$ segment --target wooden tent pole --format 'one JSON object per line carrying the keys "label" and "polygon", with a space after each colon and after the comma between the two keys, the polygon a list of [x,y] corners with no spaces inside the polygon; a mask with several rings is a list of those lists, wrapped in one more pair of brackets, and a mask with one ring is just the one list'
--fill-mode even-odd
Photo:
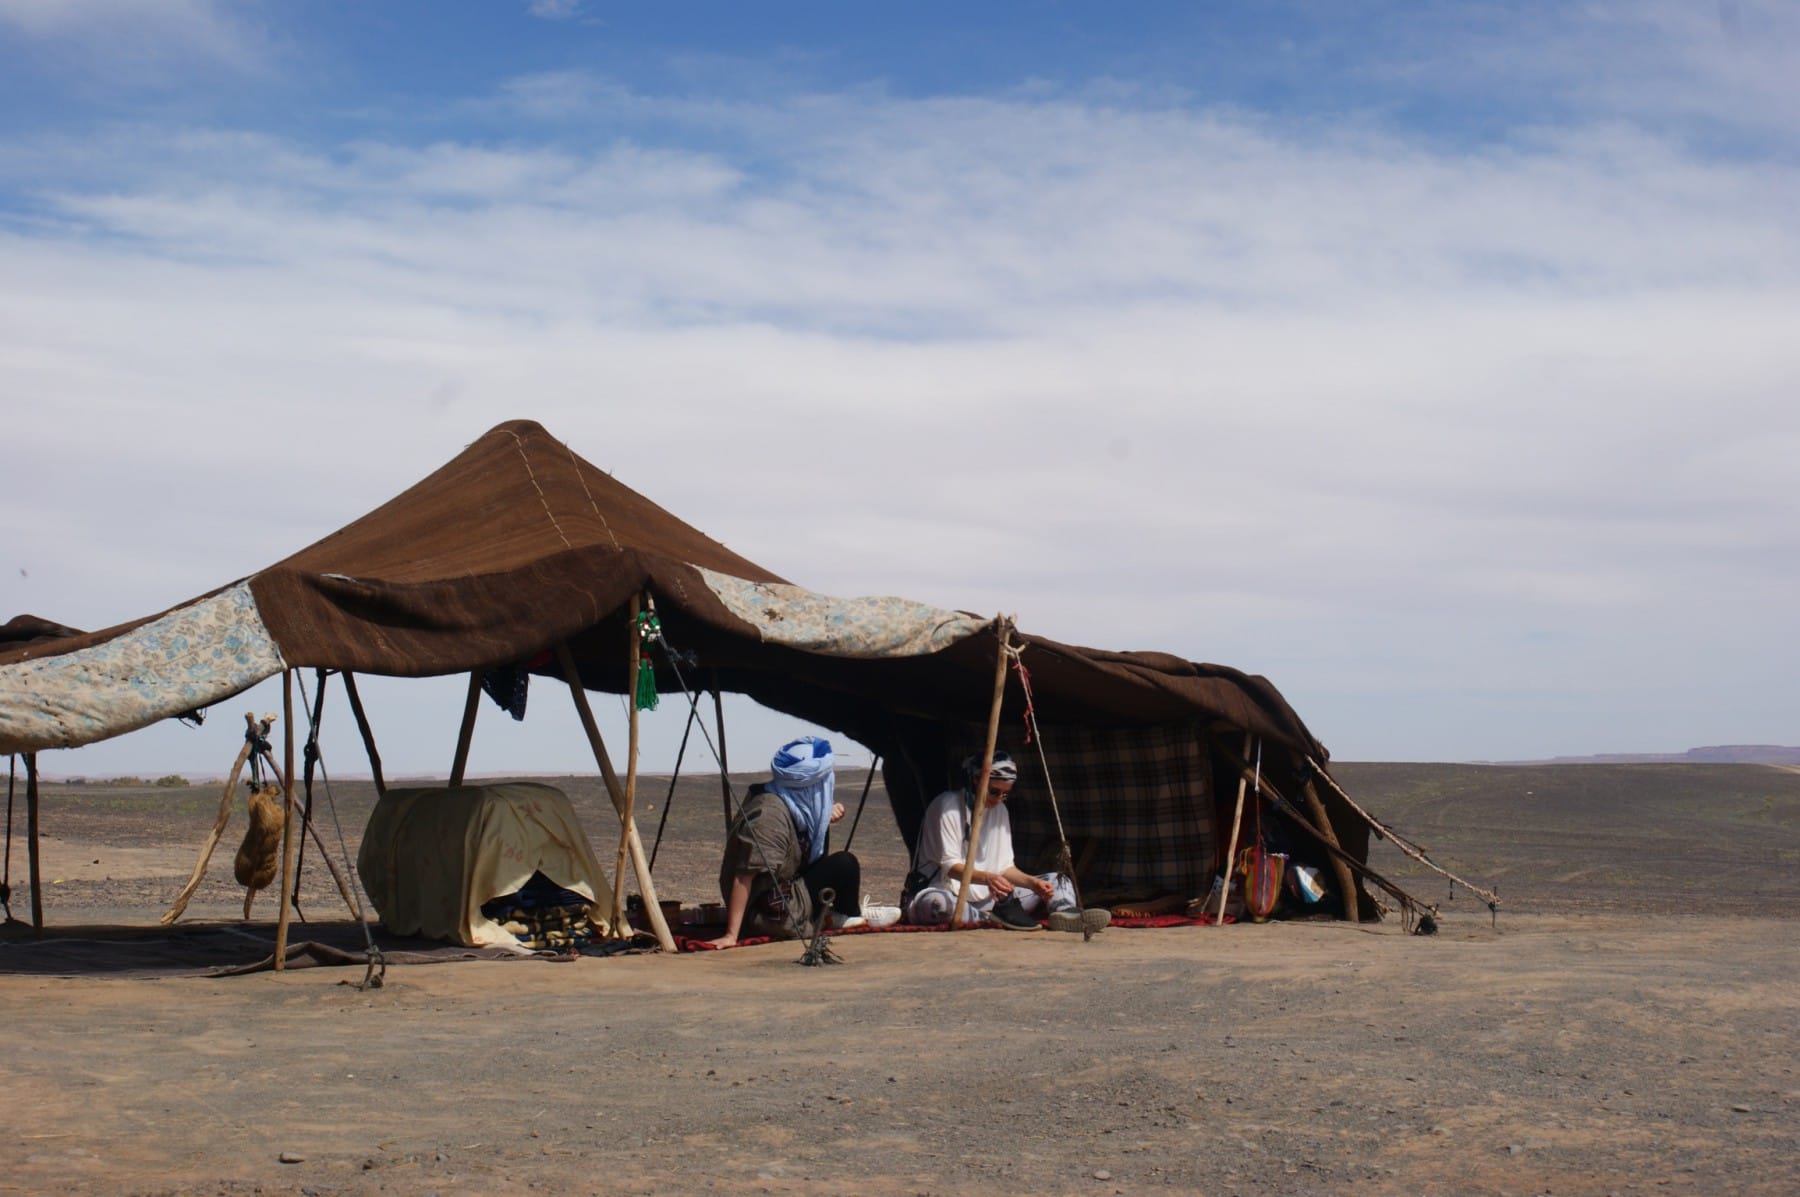
{"label": "wooden tent pole", "polygon": [[624,690],[628,715],[628,754],[620,837],[615,863],[614,884],[614,909],[624,909],[624,874],[629,855],[630,834],[635,830],[634,816],[640,737],[640,715],[635,696],[639,665],[642,658],[642,646],[638,628],[638,621],[642,608],[641,596],[634,593],[630,601],[627,625],[627,676]]}
{"label": "wooden tent pole", "polygon": [[[1221,886],[1220,899],[1215,925],[1224,925],[1226,906],[1230,887],[1248,780],[1240,769],[1236,798],[1236,803]],[[1246,758],[1250,755],[1253,741],[1251,733],[1246,731],[1243,751]]]}
{"label": "wooden tent pole", "polygon": [[39,834],[39,797],[38,778],[35,752],[24,753],[27,774],[28,848],[29,876],[33,927],[41,931],[43,927],[43,913]]}
{"label": "wooden tent pole", "polygon": [[[1322,800],[1312,779],[1308,777],[1301,789],[1302,796],[1321,836],[1329,846],[1339,852],[1343,850]],[[1347,863],[1338,855],[1328,853],[1343,896],[1342,917],[1345,921],[1360,922],[1360,912],[1355,879]]]}
{"label": "wooden tent pole", "polygon": [[[1369,880],[1404,904],[1430,910],[1436,909],[1428,904],[1421,902],[1368,866],[1366,862],[1356,860],[1347,851],[1327,840],[1324,833],[1314,826],[1309,817],[1279,791],[1265,776],[1261,782],[1271,801],[1290,822],[1321,845],[1334,860],[1344,863],[1345,867]],[[1231,760],[1239,769],[1241,775],[1248,775],[1251,766],[1243,760]],[[1360,921],[1360,903],[1357,916]],[[1227,759],[1231,759],[1227,748]]]}
{"label": "wooden tent pole", "polygon": [[371,765],[373,779],[378,796],[385,795],[386,791],[381,764],[375,740],[357,689],[354,674],[347,670],[342,674],[350,704]]}
{"label": "wooden tent pole", "polygon": [[726,744],[726,733],[722,707],[722,699],[715,668],[712,672],[712,695],[714,702],[718,742],[717,746],[720,771],[721,793],[725,828],[728,835],[734,817]]}
{"label": "wooden tent pole", "polygon": [[1007,650],[1010,642],[1010,622],[1004,616],[996,615],[996,626],[998,634],[993,692],[980,774],[976,785],[967,852],[963,873],[949,927],[953,931],[964,917],[979,843],[979,835],[985,809],[989,779],[996,745],[1006,677]]}
{"label": "wooden tent pole", "polygon": [[449,780],[450,787],[454,788],[462,785],[481,695],[482,670],[478,669],[471,671],[459,736]]}
{"label": "wooden tent pole", "polygon": [[[558,642],[555,649],[561,667],[569,685],[574,703],[605,783],[617,811],[624,817],[624,791],[613,768],[581,682],[578,669],[566,642]],[[634,824],[628,824],[631,859],[652,928],[664,950],[672,952],[677,950],[661,911],[642,846]],[[623,935],[624,911],[615,908],[613,914],[615,934]]]}
{"label": "wooden tent pole", "polygon": [[298,839],[294,832],[296,804],[294,790],[295,743],[293,712],[293,669],[283,671],[284,765],[283,769],[284,815],[282,844],[281,897],[277,923],[273,968],[277,971],[284,970],[291,908],[291,886],[295,868],[295,857]]}

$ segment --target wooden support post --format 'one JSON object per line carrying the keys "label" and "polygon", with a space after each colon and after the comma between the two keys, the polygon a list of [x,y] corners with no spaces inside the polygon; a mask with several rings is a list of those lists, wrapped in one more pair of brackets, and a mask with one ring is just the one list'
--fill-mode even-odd
{"label": "wooden support post", "polygon": [[381,763],[370,725],[360,699],[353,673],[346,670],[342,674],[350,704],[371,766],[373,779],[378,796],[386,793]]}
{"label": "wooden support post", "polygon": [[282,868],[280,877],[281,899],[278,916],[273,966],[276,971],[284,970],[291,908],[291,887],[298,841],[294,828],[296,806],[294,790],[295,739],[293,713],[293,671],[290,667],[283,674],[284,766],[283,770],[284,812]]}
{"label": "wooden support post", "polygon": [[[1248,780],[1240,770],[1236,798],[1236,804],[1225,862],[1216,925],[1223,925],[1233,869],[1237,840],[1240,828]],[[1246,758],[1250,755],[1253,741],[1251,733],[1246,731],[1243,751]]]}
{"label": "wooden support post", "polygon": [[482,671],[478,669],[471,671],[459,736],[448,785],[453,788],[462,785],[482,690],[481,683]]}
{"label": "wooden support post", "polygon": [[28,832],[28,849],[29,879],[33,927],[41,932],[44,924],[43,911],[39,835],[39,797],[38,778],[35,752],[24,753],[27,775]]}
{"label": "wooden support post", "polygon": [[996,661],[992,699],[981,768],[974,796],[969,838],[963,873],[949,927],[953,931],[964,917],[979,841],[979,835],[987,798],[989,777],[996,745],[1006,677],[1007,651],[1010,641],[1010,622],[1005,617],[996,615],[997,642]]}
{"label": "wooden support post", "polygon": [[[1287,798],[1265,777],[1261,783],[1270,800],[1293,825],[1315,840],[1333,860],[1349,871],[1360,874],[1403,903],[1423,908],[1429,908],[1372,869],[1364,861],[1355,861],[1326,831],[1314,826],[1312,818]],[[1252,767],[1246,760],[1232,759],[1228,749],[1224,749],[1226,756],[1239,770],[1241,775],[1248,775]],[[1360,920],[1360,903],[1355,917]]]}
{"label": "wooden support post", "polygon": [[634,816],[640,735],[640,719],[636,696],[637,676],[643,650],[637,624],[642,607],[640,595],[634,594],[630,602],[627,626],[628,650],[627,655],[628,667],[624,690],[628,716],[628,750],[623,813],[621,817],[621,832],[615,864],[614,883],[614,909],[624,909],[624,875],[629,853],[629,835],[635,828]]}
{"label": "wooden support post", "polygon": [[715,706],[716,725],[718,738],[718,752],[724,821],[725,828],[728,835],[735,813],[733,809],[726,744],[726,734],[722,708],[722,699],[717,679],[717,671],[713,670],[712,694]]}
{"label": "wooden support post", "polygon": [[[627,819],[623,788],[614,770],[589,704],[573,656],[565,642],[558,642],[555,650],[585,732],[616,810],[620,815],[628,836],[631,859],[652,928],[664,950],[674,952],[676,946],[661,912],[647,862],[634,824]],[[613,914],[615,934],[624,935],[624,910],[615,908]]]}
{"label": "wooden support post", "polygon": [[[1339,855],[1329,853],[1342,897],[1342,916],[1346,921],[1360,922],[1360,912],[1355,879],[1348,865]],[[1330,847],[1342,852],[1342,848],[1313,780],[1309,777],[1302,788],[1302,796],[1321,836]]]}

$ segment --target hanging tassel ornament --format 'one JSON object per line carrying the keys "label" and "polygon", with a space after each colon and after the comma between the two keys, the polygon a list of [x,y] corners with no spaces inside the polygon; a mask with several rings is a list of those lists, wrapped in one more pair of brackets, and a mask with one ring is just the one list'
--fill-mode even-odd
{"label": "hanging tassel ornament", "polygon": [[636,681],[635,704],[637,710],[655,710],[659,701],[654,668],[651,658],[651,649],[662,644],[662,631],[659,619],[653,610],[646,609],[637,615],[637,630],[640,648],[638,670]]}

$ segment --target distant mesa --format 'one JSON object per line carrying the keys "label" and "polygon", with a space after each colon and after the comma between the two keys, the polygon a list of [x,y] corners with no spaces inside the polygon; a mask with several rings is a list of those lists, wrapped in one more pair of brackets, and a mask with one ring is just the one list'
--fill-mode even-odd
{"label": "distant mesa", "polygon": [[1539,760],[1494,762],[1502,764],[1525,765],[1670,763],[1747,764],[1786,766],[1800,766],[1800,747],[1769,745],[1720,745],[1692,748],[1682,753],[1666,754],[1637,753],[1603,754],[1588,756],[1561,756]]}

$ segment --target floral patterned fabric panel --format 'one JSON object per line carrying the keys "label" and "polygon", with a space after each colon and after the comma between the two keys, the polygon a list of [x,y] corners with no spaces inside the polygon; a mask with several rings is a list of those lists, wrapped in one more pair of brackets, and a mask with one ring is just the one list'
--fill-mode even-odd
{"label": "floral patterned fabric panel", "polygon": [[258,613],[247,581],[218,594],[172,612],[99,645],[69,653],[0,666],[0,753],[78,746],[114,736],[222,700],[284,669],[286,665]]}
{"label": "floral patterned fabric panel", "polygon": [[863,659],[917,656],[937,652],[990,625],[992,621],[895,597],[835,598],[785,584],[754,582],[698,567],[707,586],[732,614],[757,628],[763,641],[823,655]]}

